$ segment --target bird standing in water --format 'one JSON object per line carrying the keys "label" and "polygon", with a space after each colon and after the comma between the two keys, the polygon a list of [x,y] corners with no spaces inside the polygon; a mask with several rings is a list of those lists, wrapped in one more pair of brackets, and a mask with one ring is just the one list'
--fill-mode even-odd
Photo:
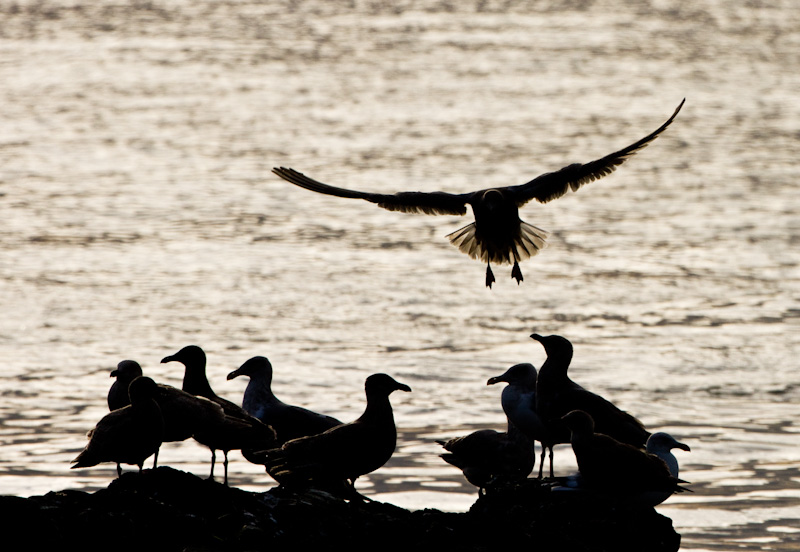
{"label": "bird standing in water", "polygon": [[513,264],[511,275],[519,283],[524,279],[518,263],[535,255],[546,246],[547,232],[520,219],[518,209],[534,198],[541,203],[546,203],[565,195],[569,190],[576,191],[584,185],[608,175],[624,162],[659,136],[673,121],[684,104],[684,99],[668,120],[652,133],[624,148],[586,164],[574,163],[553,172],[543,174],[524,184],[513,186],[497,187],[459,194],[440,192],[404,192],[386,194],[358,191],[324,184],[290,168],[274,168],[273,172],[289,182],[312,191],[339,197],[363,199],[391,211],[437,215],[466,215],[466,205],[471,205],[475,221],[448,235],[450,242],[472,258],[487,262],[485,285],[490,288],[495,280],[490,264]]}

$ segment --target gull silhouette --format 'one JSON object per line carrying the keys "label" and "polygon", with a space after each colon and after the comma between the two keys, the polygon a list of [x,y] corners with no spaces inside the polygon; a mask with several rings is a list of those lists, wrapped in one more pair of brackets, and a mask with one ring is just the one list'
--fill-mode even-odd
{"label": "gull silhouette", "polygon": [[339,197],[363,199],[391,211],[437,215],[466,215],[466,205],[471,205],[475,221],[448,235],[450,242],[472,258],[487,262],[486,286],[490,288],[495,280],[490,264],[513,264],[511,275],[519,283],[524,279],[518,263],[535,255],[546,246],[547,232],[520,219],[518,209],[534,198],[542,204],[564,196],[569,190],[576,191],[584,185],[608,175],[624,162],[659,136],[673,121],[684,104],[685,98],[666,122],[653,132],[625,148],[588,163],[573,163],[553,172],[545,173],[524,184],[512,186],[490,188],[459,194],[443,192],[400,192],[393,194],[385,194],[352,190],[324,184],[290,168],[273,168],[273,172],[289,182],[312,191]]}

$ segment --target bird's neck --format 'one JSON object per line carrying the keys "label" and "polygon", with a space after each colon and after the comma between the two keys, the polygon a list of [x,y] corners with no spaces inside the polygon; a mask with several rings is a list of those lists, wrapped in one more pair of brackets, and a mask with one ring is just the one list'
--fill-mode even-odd
{"label": "bird's neck", "polygon": [[185,372],[182,387],[183,390],[194,395],[212,399],[215,395],[208,381],[205,370],[205,366],[187,366]]}
{"label": "bird's neck", "polygon": [[367,395],[367,405],[365,410],[360,419],[367,420],[377,423],[387,423],[394,424],[393,412],[388,395],[381,394],[379,395]]}

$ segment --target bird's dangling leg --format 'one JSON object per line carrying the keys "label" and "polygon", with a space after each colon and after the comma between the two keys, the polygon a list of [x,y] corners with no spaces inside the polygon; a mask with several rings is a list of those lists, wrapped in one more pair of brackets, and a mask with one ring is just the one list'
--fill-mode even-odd
{"label": "bird's dangling leg", "polygon": [[487,262],[486,279],[486,286],[490,288],[491,290],[492,285],[496,280],[490,266],[490,262]]}
{"label": "bird's dangling leg", "polygon": [[520,258],[516,248],[516,244],[513,244],[513,250],[514,262],[511,274],[512,278],[516,279],[518,286],[523,279],[522,273],[520,268],[518,262]]}
{"label": "bird's dangling leg", "polygon": [[512,270],[511,274],[512,278],[516,279],[518,286],[521,281],[523,281],[523,276],[520,268],[517,261],[515,261]]}

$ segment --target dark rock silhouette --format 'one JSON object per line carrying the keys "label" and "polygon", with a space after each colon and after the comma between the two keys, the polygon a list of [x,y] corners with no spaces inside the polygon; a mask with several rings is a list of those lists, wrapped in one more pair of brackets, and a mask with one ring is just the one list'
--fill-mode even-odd
{"label": "dark rock silhouette", "polygon": [[125,473],[104,489],[91,493],[68,490],[27,498],[0,496],[0,511],[5,527],[5,542],[21,542],[29,550],[80,548],[83,552],[96,550],[223,551],[329,550],[343,547],[349,550],[407,550],[494,551],[513,548],[591,552],[643,550],[650,552],[676,552],[680,545],[680,536],[674,531],[671,521],[651,508],[636,508],[590,496],[551,492],[547,485],[534,479],[478,499],[468,513],[450,513],[432,509],[411,511],[381,502],[346,501],[317,490],[297,494],[276,488],[264,493],[247,492],[167,467]]}

